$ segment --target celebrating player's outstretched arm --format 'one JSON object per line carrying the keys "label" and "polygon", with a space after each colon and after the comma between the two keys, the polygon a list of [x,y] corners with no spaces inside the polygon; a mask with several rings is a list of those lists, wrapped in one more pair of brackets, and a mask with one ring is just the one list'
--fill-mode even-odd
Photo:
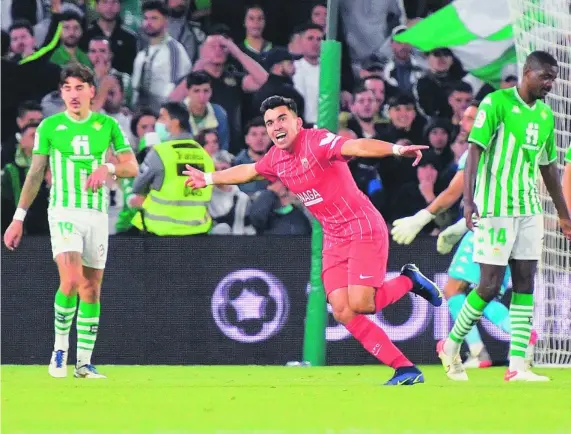
{"label": "celebrating player's outstretched arm", "polygon": [[[355,139],[344,142],[341,148],[341,154],[346,157],[380,158],[390,156],[400,156],[414,158],[413,166],[416,166],[422,157],[421,151],[430,147],[426,146],[419,146],[415,145],[407,146],[398,145],[378,140],[370,139]],[[255,164],[244,164],[212,173],[205,173],[189,165],[185,165],[187,170],[182,173],[188,176],[185,185],[197,189],[203,188],[208,185],[234,185],[247,183],[259,179],[264,179],[256,170]],[[330,133],[331,141],[322,145],[332,148],[336,145],[336,141],[341,137]]]}
{"label": "celebrating player's outstretched arm", "polygon": [[203,188],[208,185],[235,185],[247,183],[262,178],[256,171],[255,164],[242,164],[223,170],[211,173],[205,173],[189,165],[186,165],[186,171],[183,171],[183,174],[188,176],[185,185],[195,189]]}

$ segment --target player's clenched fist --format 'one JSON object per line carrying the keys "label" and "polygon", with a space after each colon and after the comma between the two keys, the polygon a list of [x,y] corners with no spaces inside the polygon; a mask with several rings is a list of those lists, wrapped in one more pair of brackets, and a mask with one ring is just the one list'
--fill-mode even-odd
{"label": "player's clenched fist", "polygon": [[4,235],[4,242],[7,248],[12,251],[17,248],[21,240],[23,233],[23,222],[18,220],[14,220],[9,226],[6,231]]}
{"label": "player's clenched fist", "polygon": [[187,170],[182,172],[183,174],[188,176],[185,182],[185,186],[188,186],[194,189],[200,189],[206,186],[205,174],[201,171],[187,164],[186,167]]}

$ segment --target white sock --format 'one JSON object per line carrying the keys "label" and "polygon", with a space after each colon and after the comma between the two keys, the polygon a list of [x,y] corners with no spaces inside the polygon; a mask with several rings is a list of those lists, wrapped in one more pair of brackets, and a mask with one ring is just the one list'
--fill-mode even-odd
{"label": "white sock", "polygon": [[446,355],[451,356],[453,356],[458,355],[461,347],[461,344],[456,342],[449,338],[448,337],[445,341],[444,346],[444,351]]}
{"label": "white sock", "polygon": [[479,343],[474,343],[469,345],[469,348],[471,356],[476,358],[479,357],[480,354],[484,348],[484,346],[482,342],[477,342]]}
{"label": "white sock", "polygon": [[509,366],[509,370],[512,371],[522,371],[526,369],[525,359],[524,357],[516,356],[512,356],[510,357]]}

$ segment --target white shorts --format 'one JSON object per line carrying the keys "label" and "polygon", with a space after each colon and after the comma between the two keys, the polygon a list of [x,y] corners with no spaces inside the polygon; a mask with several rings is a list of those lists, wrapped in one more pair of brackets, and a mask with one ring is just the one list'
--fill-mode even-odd
{"label": "white shorts", "polygon": [[507,217],[495,217],[481,218],[474,232],[474,249],[473,258],[476,263],[506,266],[510,259],[521,260],[540,260],[542,255],[544,231],[543,215],[535,215],[531,216]]}
{"label": "white shorts", "polygon": [[108,245],[108,218],[107,214],[94,210],[72,209],[58,209],[48,209],[48,219],[50,230],[53,257],[65,252],[77,252],[81,253],[83,265],[89,267],[97,269],[104,269],[106,264]]}

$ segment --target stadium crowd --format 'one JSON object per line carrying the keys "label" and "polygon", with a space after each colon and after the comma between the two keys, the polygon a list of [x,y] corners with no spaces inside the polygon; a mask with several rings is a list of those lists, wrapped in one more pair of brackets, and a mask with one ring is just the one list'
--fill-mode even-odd
{"label": "stadium crowd", "polygon": [[[2,0],[2,232],[11,221],[31,158],[36,130],[41,119],[65,110],[58,90],[60,68],[75,61],[93,68],[97,89],[92,108],[115,118],[128,136],[142,168],[140,178],[128,180],[110,180],[110,234],[138,234],[140,230],[131,223],[155,182],[143,180],[145,168],[152,163],[152,146],[168,140],[195,139],[211,157],[217,170],[259,160],[272,145],[259,112],[261,101],[275,93],[294,99],[307,128],[317,123],[320,67],[320,46],[325,37],[327,10],[326,3],[304,0],[250,2],[234,0]],[[409,160],[394,158],[379,160],[354,159],[348,164],[361,191],[369,197],[389,223],[427,207],[447,186],[457,170],[457,162],[467,148],[466,133],[460,127],[461,116],[469,105],[494,89],[473,81],[449,49],[441,48],[424,54],[392,38],[447,3],[443,1],[410,1],[404,10],[399,0],[341,0],[340,5],[339,34],[342,50],[339,132],[341,136],[375,138],[399,144],[430,145],[418,167],[412,167]],[[239,186],[214,187],[207,208],[213,222],[210,234],[308,234],[312,231],[308,213],[280,182],[257,181]],[[42,188],[27,217],[24,228],[28,234],[48,234],[47,207],[52,176],[48,171]],[[457,219],[459,203],[424,229],[432,236]],[[516,84],[516,72],[508,69],[502,73],[502,88]]]}

